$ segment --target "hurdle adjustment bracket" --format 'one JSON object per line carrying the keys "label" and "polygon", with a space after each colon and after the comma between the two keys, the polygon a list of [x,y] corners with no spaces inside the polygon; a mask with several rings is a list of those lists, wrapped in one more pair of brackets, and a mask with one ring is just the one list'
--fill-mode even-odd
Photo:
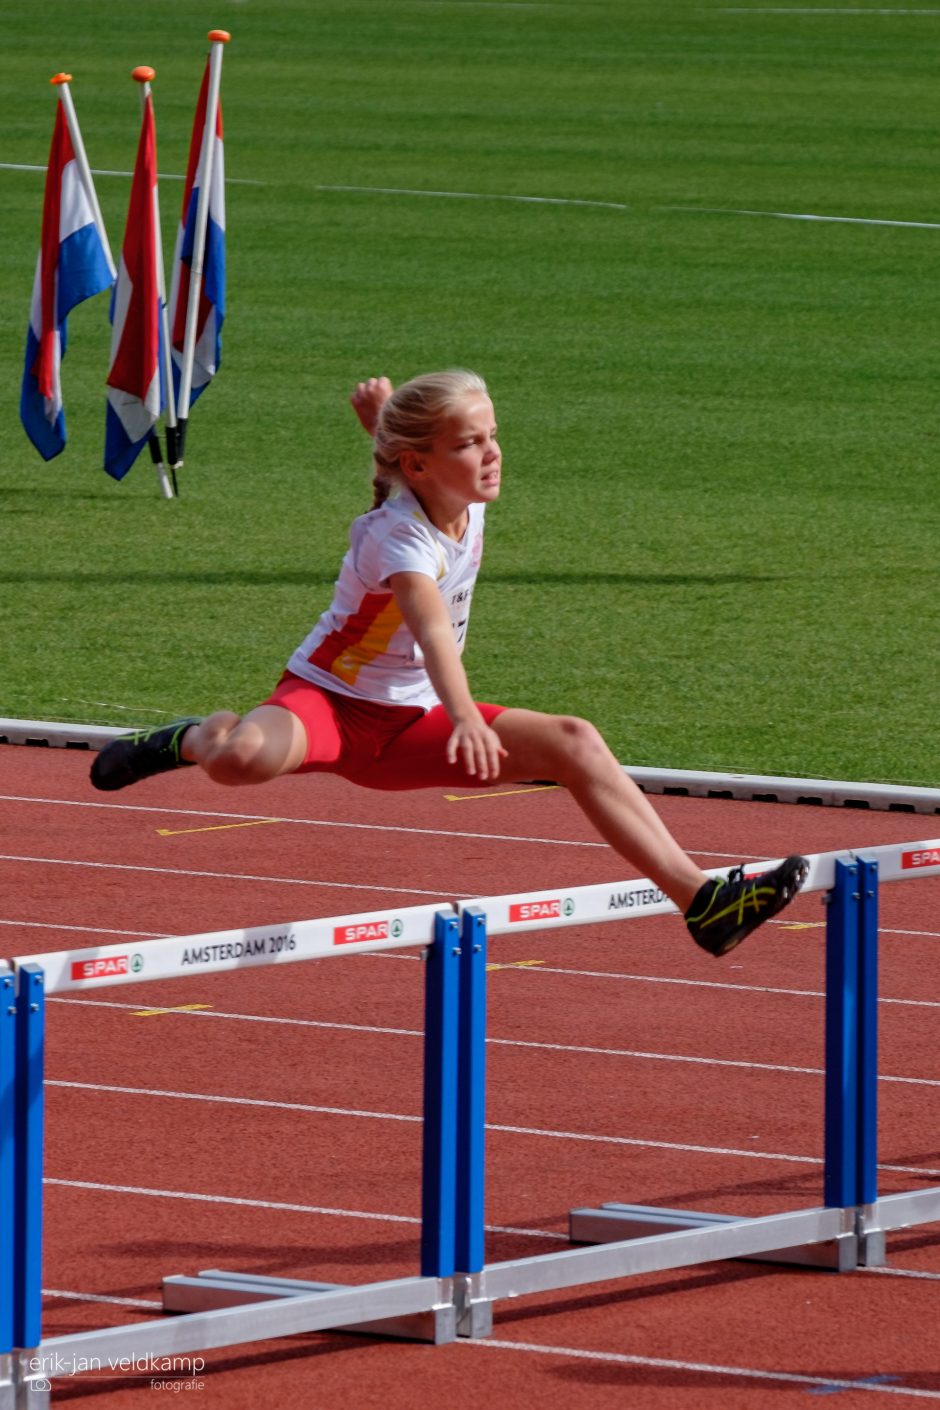
{"label": "hurdle adjustment bracket", "polygon": [[485,1279],[483,1271],[471,1274],[456,1275],[454,1286],[454,1296],[456,1307],[456,1336],[471,1339],[485,1338],[492,1335],[493,1325],[493,1302],[486,1297],[483,1284]]}
{"label": "hurdle adjustment bracket", "polygon": [[883,1267],[886,1263],[886,1228],[882,1225],[880,1203],[877,1199],[874,1203],[860,1206],[857,1212],[858,1265],[862,1267]]}

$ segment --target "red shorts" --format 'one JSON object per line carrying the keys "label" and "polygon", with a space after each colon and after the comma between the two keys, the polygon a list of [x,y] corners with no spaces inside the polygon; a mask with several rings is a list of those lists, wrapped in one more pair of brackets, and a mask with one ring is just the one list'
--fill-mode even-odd
{"label": "red shorts", "polygon": [[[291,711],[304,725],[308,743],[306,757],[296,772],[326,772],[340,775],[361,786],[390,792],[433,787],[468,787],[472,782],[462,761],[448,764],[445,747],[454,727],[441,704],[426,712],[418,707],[404,707],[361,700],[326,690],[286,670],[273,693],[263,704],[280,706]],[[506,707],[483,703],[476,706],[489,725]]]}

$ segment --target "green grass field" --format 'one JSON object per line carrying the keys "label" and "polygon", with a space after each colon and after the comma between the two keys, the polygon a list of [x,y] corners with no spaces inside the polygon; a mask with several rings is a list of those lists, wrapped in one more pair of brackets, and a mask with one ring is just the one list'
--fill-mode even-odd
{"label": "green grass field", "polygon": [[[162,502],[146,453],[119,486],[101,470],[109,338],[106,295],[72,314],[63,377],[69,446],[45,466],[18,424],[19,384],[43,193],[41,174],[0,169],[4,218],[0,262],[2,715],[134,723],[258,701],[328,600],[351,518],[370,503],[368,445],[345,401],[357,379],[465,364],[487,376],[501,421],[506,489],[493,508],[466,661],[477,698],[590,716],[625,762],[940,783],[940,745],[933,735],[940,664],[938,569],[940,229],[791,221],[674,208],[723,208],[938,222],[940,15],[731,12],[690,0],[526,5],[427,0],[10,0],[2,4],[2,161],[43,164],[52,130],[55,70],[68,69],[92,167],[130,170],[139,129],[134,64],[154,65],[160,171],[182,173],[208,27],[230,28],[223,83],[227,171],[228,185],[228,303],[222,371],[192,414],[181,500]],[[622,204],[627,209],[327,190],[332,185],[551,197]],[[113,246],[120,247],[130,181],[101,176],[97,186]],[[183,187],[167,180],[160,189],[168,259]]]}

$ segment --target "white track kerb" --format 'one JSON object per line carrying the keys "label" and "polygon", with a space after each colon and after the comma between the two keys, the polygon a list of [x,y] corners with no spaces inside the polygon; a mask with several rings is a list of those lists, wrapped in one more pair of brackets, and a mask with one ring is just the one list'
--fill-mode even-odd
{"label": "white track kerb", "polygon": [[[940,1218],[940,1189],[919,1190],[878,1200],[875,1188],[877,1048],[877,883],[940,875],[940,838],[812,855],[804,891],[827,891],[826,1098],[825,1204],[754,1219],[618,1204],[571,1211],[571,1249],[487,1266],[483,1260],[486,941],[492,935],[674,913],[674,905],[646,879],[439,903],[236,930],[17,956],[0,976],[0,1410],[44,1410],[53,1378],[146,1357],[155,1373],[206,1349],[323,1329],[353,1330],[440,1343],[490,1333],[494,1300],[740,1256],[840,1270],[884,1261],[884,1231]],[[271,1278],[216,1269],[164,1279],[164,1309],[183,1315],[40,1341],[44,995],[416,946],[426,947],[425,1081],[421,1275],[357,1287]],[[764,861],[745,869],[756,874],[774,864]]]}

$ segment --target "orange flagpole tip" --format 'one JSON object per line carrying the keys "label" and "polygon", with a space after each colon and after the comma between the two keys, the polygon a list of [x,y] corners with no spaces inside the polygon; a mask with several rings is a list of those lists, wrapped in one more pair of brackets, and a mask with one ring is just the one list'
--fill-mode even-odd
{"label": "orange flagpole tip", "polygon": [[218,29],[213,29],[208,32],[208,39],[212,42],[228,43],[231,37],[230,33],[226,31]]}
{"label": "orange flagpole tip", "polygon": [[50,78],[50,85],[59,85],[72,81],[72,74],[61,72]]}
{"label": "orange flagpole tip", "polygon": [[155,77],[155,73],[154,69],[146,65],[142,65],[135,68],[132,72],[131,76],[137,83],[151,82]]}

